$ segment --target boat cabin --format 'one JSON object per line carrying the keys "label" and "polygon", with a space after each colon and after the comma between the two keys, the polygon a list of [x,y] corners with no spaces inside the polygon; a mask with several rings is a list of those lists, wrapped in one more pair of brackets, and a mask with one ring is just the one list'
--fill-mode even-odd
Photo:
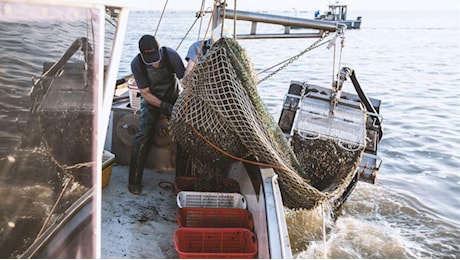
{"label": "boat cabin", "polygon": [[347,20],[347,5],[333,4],[332,4],[328,6],[328,11],[327,11],[322,14],[318,12],[315,13],[315,20],[336,21],[342,23],[344,23],[347,27],[347,29],[359,29],[361,24],[361,21],[362,17],[360,16],[357,17],[356,20]]}

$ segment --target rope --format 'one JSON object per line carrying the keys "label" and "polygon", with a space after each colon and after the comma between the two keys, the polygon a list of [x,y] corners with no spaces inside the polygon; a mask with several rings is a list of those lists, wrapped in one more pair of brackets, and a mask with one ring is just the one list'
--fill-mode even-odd
{"label": "rope", "polygon": [[61,192],[58,197],[58,198],[52,208],[45,221],[37,235],[36,239],[33,241],[36,241],[40,236],[43,232],[49,221],[56,208],[63,196],[73,178],[71,175],[66,181]]}
{"label": "rope", "polygon": [[169,191],[173,190],[174,185],[172,185],[174,184],[168,181],[160,181],[158,184],[158,186],[164,190]]}
{"label": "rope", "polygon": [[327,250],[328,252],[327,243],[326,230],[326,226],[325,222],[326,222],[325,218],[326,218],[325,214],[324,203],[321,204],[322,218],[322,230],[323,242],[324,246],[323,259],[327,259]]}
{"label": "rope", "polygon": [[207,143],[212,147],[224,155],[235,160],[251,164],[258,166],[260,166],[277,169],[289,173],[296,173],[294,172],[290,169],[282,166],[265,163],[253,161],[238,157],[231,154],[225,151],[210,141],[197,130],[190,122],[189,125],[193,130],[199,136]]}
{"label": "rope", "polygon": [[77,169],[85,167],[91,167],[96,165],[96,162],[85,162],[79,163],[72,165],[61,164],[56,160],[52,154],[51,155],[50,149],[46,141],[44,142],[46,147],[45,151],[48,153],[48,154],[53,163],[62,170],[65,171],[73,169]]}

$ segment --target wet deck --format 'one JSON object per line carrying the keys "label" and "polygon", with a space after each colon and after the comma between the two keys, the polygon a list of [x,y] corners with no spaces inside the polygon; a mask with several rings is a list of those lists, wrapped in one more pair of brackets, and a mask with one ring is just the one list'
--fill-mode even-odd
{"label": "wet deck", "polygon": [[178,258],[174,245],[174,232],[177,227],[176,216],[177,207],[176,198],[173,187],[175,173],[161,172],[146,169],[144,173],[142,194],[138,195],[131,194],[127,189],[129,166],[115,166],[112,171],[110,182],[102,191],[101,214],[101,257],[106,259],[115,258],[119,259],[134,258]]}

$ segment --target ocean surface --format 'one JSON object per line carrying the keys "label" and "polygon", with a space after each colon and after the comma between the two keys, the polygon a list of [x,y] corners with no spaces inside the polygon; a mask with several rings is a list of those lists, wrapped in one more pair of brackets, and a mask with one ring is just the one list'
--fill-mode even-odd
{"label": "ocean surface", "polygon": [[[303,81],[330,88],[333,76],[338,71],[333,62],[352,68],[367,95],[382,101],[380,113],[383,117],[384,135],[378,150],[383,162],[375,185],[360,182],[344,206],[338,219],[329,225],[326,241],[320,236],[310,237],[296,233],[295,258],[421,258],[460,258],[460,18],[460,10],[430,12],[426,11],[376,11],[348,12],[348,18],[363,16],[362,29],[345,31],[343,51],[328,49],[323,45],[299,57],[291,64],[258,86],[259,93],[277,122],[280,115],[283,100],[291,81]],[[0,28],[0,155],[3,161],[20,139],[21,134],[17,129],[19,119],[27,117],[30,105],[29,98],[32,77],[41,75],[43,62],[55,61],[72,42],[74,37],[83,36],[78,24],[12,24],[1,22]],[[161,12],[131,12],[119,73],[119,78],[130,74],[129,62],[138,52],[138,40],[143,34],[156,32],[161,44],[176,49],[183,58],[190,44],[199,38],[198,21],[184,40],[185,35],[195,20],[194,12],[168,12],[164,15],[158,28]],[[280,39],[276,40],[244,40],[240,41],[259,72],[302,52],[316,40],[310,39]],[[259,30],[283,32],[281,27],[265,27],[261,25]],[[312,18],[314,10],[309,12],[297,12],[298,17]],[[238,30],[249,32],[250,24],[238,23]],[[346,82],[345,91],[353,92],[352,82]],[[279,11],[280,15],[294,15],[292,11],[285,12]],[[203,34],[207,25],[206,20],[201,26]],[[268,74],[261,73],[259,80]],[[300,218],[298,225],[304,224]]]}
{"label": "ocean surface", "polygon": [[[81,9],[51,8],[23,6],[18,4],[0,2],[0,42],[0,213],[0,258],[18,258],[35,240],[38,234],[52,223],[79,198],[92,186],[91,165],[71,168],[66,165],[75,166],[76,162],[64,162],[59,159],[59,154],[49,151],[69,148],[68,142],[73,140],[68,127],[62,126],[69,123],[62,114],[72,115],[75,121],[86,118],[89,123],[79,123],[85,129],[91,129],[92,114],[91,101],[81,110],[84,115],[77,119],[75,111],[55,112],[56,104],[65,104],[72,101],[76,104],[82,104],[67,88],[66,94],[70,100],[60,100],[38,112],[39,117],[30,114],[32,84],[44,71],[44,63],[52,64],[57,61],[77,38],[89,35],[87,30],[91,21],[91,13]],[[55,147],[49,142],[40,146],[32,145],[40,142],[45,134],[38,130],[38,120],[44,128],[43,132],[54,132],[47,137],[61,136]],[[89,159],[88,153],[91,149],[92,136],[85,142],[76,135],[77,143],[87,143],[84,147],[90,147],[86,153],[80,149],[69,157],[76,158],[82,155]],[[70,58],[70,62],[83,61],[82,52],[78,51]],[[28,118],[35,118],[34,123],[28,124]],[[53,131],[58,127],[60,132]],[[90,252],[92,247],[86,247]],[[50,21],[42,18],[50,18]]]}

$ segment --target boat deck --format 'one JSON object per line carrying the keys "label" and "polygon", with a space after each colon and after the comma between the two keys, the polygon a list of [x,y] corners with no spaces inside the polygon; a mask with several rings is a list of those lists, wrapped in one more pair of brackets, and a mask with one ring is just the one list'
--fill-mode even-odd
{"label": "boat deck", "polygon": [[174,246],[174,232],[177,227],[176,215],[177,209],[174,186],[175,173],[171,172],[163,172],[145,169],[143,179],[143,187],[141,195],[133,195],[127,190],[129,166],[114,166],[109,183],[102,191],[101,212],[101,257],[106,259],[115,258],[119,259],[134,258],[179,258]]}

